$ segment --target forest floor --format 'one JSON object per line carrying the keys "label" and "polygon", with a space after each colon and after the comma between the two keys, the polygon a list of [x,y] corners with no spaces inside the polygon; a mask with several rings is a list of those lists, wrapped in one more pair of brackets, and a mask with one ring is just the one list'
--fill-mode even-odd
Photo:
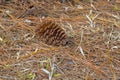
{"label": "forest floor", "polygon": [[[33,0],[18,0],[9,1],[9,0],[5,3],[0,5],[0,80],[120,80],[120,4],[119,0],[115,0],[111,1],[107,0],[96,0],[90,3],[88,0],[82,1],[76,0],[75,3],[69,2],[60,3],[59,1],[55,0],[35,0],[33,3]],[[35,37],[35,33],[36,25],[40,24],[43,18],[54,19],[59,25],[63,26],[67,34],[73,37],[75,43],[74,47],[62,46],[57,47],[48,45],[39,40]]]}

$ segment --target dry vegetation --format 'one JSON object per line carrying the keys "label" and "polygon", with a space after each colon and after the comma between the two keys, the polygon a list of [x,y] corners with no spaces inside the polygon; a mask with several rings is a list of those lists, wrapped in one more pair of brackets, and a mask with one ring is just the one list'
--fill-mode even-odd
{"label": "dry vegetation", "polygon": [[[0,80],[120,80],[120,4],[119,0],[96,0],[92,2],[88,0],[78,1],[80,0],[75,0],[74,4],[67,2],[61,3],[57,0],[13,0],[9,0],[5,3],[0,5]],[[35,37],[35,30],[37,25],[41,24],[42,18],[46,18],[54,20],[60,25],[64,27],[68,35],[74,37],[74,41],[76,45],[72,47],[64,46],[66,47],[58,47],[47,45]]]}

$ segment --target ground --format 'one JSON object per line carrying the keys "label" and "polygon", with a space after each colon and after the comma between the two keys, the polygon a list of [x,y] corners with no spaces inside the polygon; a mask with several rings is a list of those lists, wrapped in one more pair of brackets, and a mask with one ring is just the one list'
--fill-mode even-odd
{"label": "ground", "polygon": [[[30,0],[26,1],[22,0],[21,1],[13,0],[8,1],[0,4],[0,80],[120,80],[120,0],[94,0],[91,3],[90,0],[74,0],[74,5],[72,1],[70,2],[62,2],[62,3],[58,0]],[[55,21],[66,30],[66,34],[74,38],[75,45],[71,47],[67,46],[52,46],[48,45],[36,38],[35,31],[36,27],[41,24],[42,19],[51,19]]]}

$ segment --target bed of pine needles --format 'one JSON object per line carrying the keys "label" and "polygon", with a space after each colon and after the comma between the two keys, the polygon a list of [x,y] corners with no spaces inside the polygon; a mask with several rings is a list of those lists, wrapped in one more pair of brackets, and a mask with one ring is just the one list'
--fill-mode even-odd
{"label": "bed of pine needles", "polygon": [[[9,0],[5,3],[0,5],[0,80],[119,80],[120,78],[120,4],[119,0],[96,0],[92,2],[88,0],[81,1],[75,0],[74,5],[70,2],[64,2],[62,3],[57,0],[17,0]],[[65,29],[66,33],[74,38],[75,45],[72,47],[65,46],[61,46],[57,47],[48,45],[41,41],[36,38],[35,31],[36,27],[41,23],[42,19],[50,19],[55,21]]]}

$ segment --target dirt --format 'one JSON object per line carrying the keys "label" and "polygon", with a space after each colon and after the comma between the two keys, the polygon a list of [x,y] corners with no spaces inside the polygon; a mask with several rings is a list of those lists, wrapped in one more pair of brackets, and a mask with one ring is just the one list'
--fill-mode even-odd
{"label": "dirt", "polygon": [[[120,78],[120,4],[118,0],[94,0],[91,2],[88,0],[73,0],[75,1],[69,0],[72,2],[67,1],[51,0],[19,0],[21,1],[15,0],[7,0],[2,5],[2,1],[0,1],[0,58],[0,80],[119,80]],[[67,46],[56,46],[48,45],[36,38],[35,31],[36,27],[40,25],[43,19],[50,19],[56,21],[59,25],[63,27],[68,35],[73,37],[75,45],[71,47]]]}

